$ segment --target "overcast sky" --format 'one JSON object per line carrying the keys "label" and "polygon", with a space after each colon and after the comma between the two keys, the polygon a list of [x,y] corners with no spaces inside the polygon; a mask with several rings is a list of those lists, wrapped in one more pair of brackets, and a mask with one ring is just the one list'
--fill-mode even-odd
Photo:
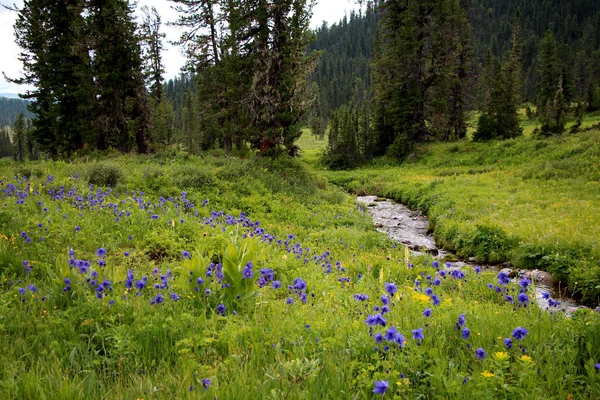
{"label": "overcast sky", "polygon": [[[165,0],[139,0],[138,9],[145,5],[156,7],[163,20],[163,30],[167,36],[165,43],[166,50],[163,55],[164,64],[166,72],[164,76],[168,79],[177,75],[184,62],[184,57],[180,54],[179,49],[169,45],[167,40],[175,40],[180,36],[177,28],[165,26],[167,21],[174,21],[177,17],[177,13],[171,9],[172,2]],[[23,68],[17,58],[19,53],[19,48],[14,41],[13,25],[17,16],[17,12],[12,12],[0,7],[0,71],[11,77],[18,77]],[[345,13],[357,7],[354,0],[317,0],[313,13],[312,27],[320,26],[322,21],[332,24],[340,20]],[[7,82],[0,75],[0,94],[11,94],[23,92],[24,88]],[[0,0],[0,4],[15,4],[19,7],[23,5],[23,0]]]}

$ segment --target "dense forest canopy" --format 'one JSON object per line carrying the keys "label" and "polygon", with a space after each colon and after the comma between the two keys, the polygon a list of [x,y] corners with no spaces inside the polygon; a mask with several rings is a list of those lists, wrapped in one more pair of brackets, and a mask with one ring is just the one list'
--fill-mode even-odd
{"label": "dense forest canopy", "polygon": [[[600,108],[600,17],[595,0],[571,1],[480,0],[368,1],[335,24],[324,24],[310,32],[311,2],[296,0],[244,2],[193,0],[171,0],[181,16],[174,24],[183,29],[179,43],[189,57],[184,73],[165,81],[161,57],[164,36],[157,10],[145,9],[141,21],[133,19],[133,6],[126,0],[72,1],[67,9],[50,1],[28,0],[15,27],[26,74],[15,82],[32,84],[37,88],[25,95],[34,114],[31,139],[52,157],[67,156],[75,152],[113,148],[121,151],[154,152],[174,146],[192,153],[216,147],[228,151],[247,148],[295,154],[301,126],[308,125],[318,137],[324,137],[337,111],[335,130],[346,127],[333,135],[345,145],[330,144],[328,154],[339,161],[350,158],[361,162],[384,153],[401,159],[409,154],[415,143],[432,140],[455,140],[466,136],[465,113],[471,110],[482,111],[475,140],[512,137],[519,134],[513,113],[527,101],[529,115],[543,123],[542,135],[561,133],[566,116]],[[20,110],[2,100],[0,111],[1,125],[13,125]]]}

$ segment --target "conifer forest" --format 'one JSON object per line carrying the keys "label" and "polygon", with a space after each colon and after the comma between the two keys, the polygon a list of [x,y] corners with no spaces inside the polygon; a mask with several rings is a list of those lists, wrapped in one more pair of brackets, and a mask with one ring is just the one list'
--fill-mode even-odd
{"label": "conifer forest", "polygon": [[[16,20],[12,28],[22,73],[3,73],[4,82],[18,88],[19,98],[0,97],[0,399],[597,399],[600,395],[600,9],[597,0],[358,0],[344,4],[350,9],[340,21],[314,21],[315,7],[325,0],[164,0],[177,17],[167,18],[154,7],[127,0],[24,0],[16,4],[0,3]],[[166,75],[167,49],[174,46],[186,59],[177,76]],[[169,29],[177,30],[177,39],[166,40]]]}

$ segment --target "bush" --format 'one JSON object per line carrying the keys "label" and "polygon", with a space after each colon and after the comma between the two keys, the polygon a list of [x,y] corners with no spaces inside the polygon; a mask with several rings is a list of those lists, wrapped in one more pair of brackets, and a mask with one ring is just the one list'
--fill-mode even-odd
{"label": "bush", "polygon": [[479,116],[477,129],[473,136],[473,140],[479,142],[489,141],[493,139],[497,136],[497,121],[493,117],[486,113],[483,113]]}
{"label": "bush", "polygon": [[173,179],[178,187],[184,189],[199,189],[215,186],[215,181],[211,173],[197,166],[188,165],[177,169],[174,173]]}
{"label": "bush", "polygon": [[89,164],[87,171],[88,179],[89,183],[99,186],[115,186],[121,181],[123,177],[123,173],[121,169],[114,164],[104,163],[100,162],[100,163]]}

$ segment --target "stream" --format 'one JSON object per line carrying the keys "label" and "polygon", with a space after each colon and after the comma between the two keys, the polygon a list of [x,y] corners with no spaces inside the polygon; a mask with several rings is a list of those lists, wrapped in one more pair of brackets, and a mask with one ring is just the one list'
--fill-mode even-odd
{"label": "stream", "polygon": [[[429,219],[417,210],[412,210],[405,206],[386,199],[382,199],[375,196],[358,196],[357,201],[363,205],[372,217],[377,231],[387,234],[392,240],[404,244],[415,254],[419,255],[425,253],[441,260],[448,258],[456,259],[456,256],[437,247],[433,237],[428,234]],[[570,314],[580,307],[575,301],[568,297],[565,290],[561,290],[558,282],[553,279],[551,274],[540,270],[516,270],[505,265],[495,266],[488,266],[474,263],[474,260],[464,260],[451,263],[453,268],[472,267],[479,265],[483,269],[493,270],[498,272],[503,271],[509,275],[513,280],[518,280],[524,275],[534,283],[535,301],[541,309],[546,310],[551,308],[548,300],[544,298],[543,293],[546,292],[550,294],[551,299],[558,300],[561,304],[556,308]]]}

